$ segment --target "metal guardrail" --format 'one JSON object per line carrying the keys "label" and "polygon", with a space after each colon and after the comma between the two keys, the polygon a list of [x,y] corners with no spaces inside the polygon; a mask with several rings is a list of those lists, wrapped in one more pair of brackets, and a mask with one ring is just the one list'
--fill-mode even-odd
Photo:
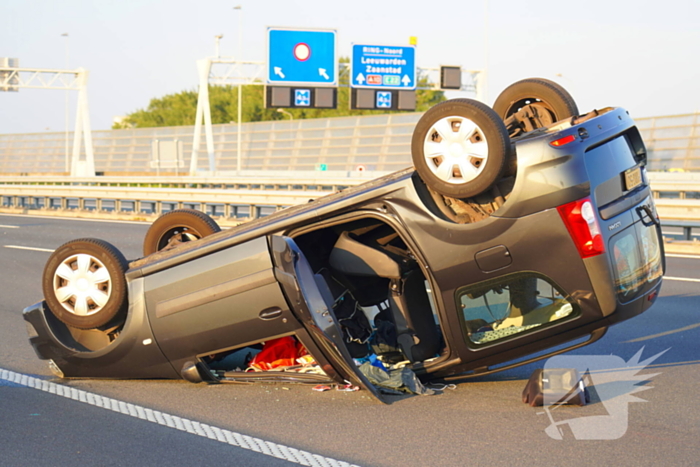
{"label": "metal guardrail", "polygon": [[683,236],[685,240],[692,240],[692,230],[695,228],[700,228],[700,200],[687,200],[655,199],[658,214],[661,219],[662,227],[674,227],[683,229]]}
{"label": "metal guardrail", "polygon": [[662,227],[678,228],[682,229],[682,240],[689,241],[693,240],[693,229],[700,229],[700,173],[676,172],[649,172],[649,178],[658,212],[661,218]]}
{"label": "metal guardrail", "polygon": [[330,193],[319,191],[289,191],[209,189],[155,188],[133,187],[48,186],[0,185],[0,195],[2,199],[2,206],[26,210],[45,210],[86,211],[143,214],[159,214],[175,209],[190,207],[212,215],[227,218],[241,218],[255,219],[286,207],[304,203],[312,199]]}
{"label": "metal guardrail", "polygon": [[386,174],[385,172],[303,171],[245,171],[244,175],[219,173],[209,177],[99,177],[69,178],[62,176],[0,176],[0,205],[4,207],[26,210],[60,210],[103,213],[161,214],[170,210],[186,207],[194,208],[213,216],[228,219],[255,219],[286,207],[307,202],[312,199],[354,186]]}
{"label": "metal guardrail", "polygon": [[689,241],[693,240],[693,235],[692,233],[693,229],[697,229],[700,228],[700,221],[690,221],[666,219],[661,219],[662,227],[682,228],[682,240]]}
{"label": "metal guardrail", "polygon": [[678,172],[649,172],[648,174],[653,193],[655,198],[694,199],[700,199],[700,173]]}
{"label": "metal guardrail", "polygon": [[[221,216],[225,218],[256,218],[286,207],[300,204],[330,193],[321,191],[294,191],[203,189],[111,187],[57,186],[24,186],[0,185],[0,194],[3,207],[30,210],[65,210],[159,214],[176,208],[191,207],[214,216]],[[700,199],[657,199],[656,204],[660,216],[667,221],[700,221]]]}
{"label": "metal guardrail", "polygon": [[205,189],[295,191],[314,191],[335,192],[351,186],[357,185],[389,173],[389,172],[299,171],[246,171],[242,174],[217,172],[214,176],[195,177],[185,176],[163,176],[159,177],[149,176],[125,176],[69,178],[65,176],[0,176],[0,185],[37,186],[48,186],[150,188]]}
{"label": "metal guardrail", "polygon": [[[242,176],[186,177],[98,177],[70,180],[63,177],[0,177],[0,200],[3,207],[27,210],[63,210],[147,214],[158,214],[182,207],[193,207],[214,216],[233,219],[254,218],[334,192],[375,178],[381,173],[342,172],[336,173],[325,172],[323,176],[318,172],[273,172],[262,171]],[[667,227],[672,222],[700,222],[700,174],[682,173],[648,173],[659,213]]]}
{"label": "metal guardrail", "polygon": [[[217,172],[210,176],[124,176],[69,178],[62,176],[24,176],[0,175],[0,185],[48,186],[124,187],[155,188],[208,189],[309,191],[328,191],[333,192],[371,180],[389,173],[376,171],[368,172],[344,171],[243,171],[239,174],[235,172]],[[676,172],[648,172],[655,198],[700,199],[700,173]]]}
{"label": "metal guardrail", "polygon": [[700,221],[700,199],[676,199],[663,198],[654,200],[658,213],[661,218],[669,219],[695,221]]}

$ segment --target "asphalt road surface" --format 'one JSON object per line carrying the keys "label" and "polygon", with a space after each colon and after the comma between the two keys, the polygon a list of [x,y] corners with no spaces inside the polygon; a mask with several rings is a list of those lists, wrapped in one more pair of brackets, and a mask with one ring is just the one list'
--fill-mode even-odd
{"label": "asphalt road surface", "polygon": [[[115,244],[130,259],[138,258],[147,224],[0,215],[0,466],[49,465],[196,465],[213,464],[263,466],[289,465],[460,466],[697,465],[700,461],[700,390],[700,257],[668,256],[667,277],[656,305],[640,316],[611,328],[601,341],[572,353],[576,355],[617,356],[628,362],[643,347],[642,360],[669,349],[641,373],[645,390],[634,395],[645,402],[622,403],[622,415],[599,401],[583,407],[563,407],[549,412],[523,404],[519,397],[529,375],[544,362],[461,383],[439,395],[397,398],[384,406],[363,392],[314,392],[306,385],[197,385],[181,381],[64,380],[54,377],[29,346],[21,309],[41,300],[41,273],[51,251],[68,240],[87,237],[101,238]],[[565,422],[597,416],[597,438],[621,421],[624,434],[614,439],[587,439]],[[545,430],[554,422],[559,422],[563,439],[555,440]],[[165,424],[154,423],[156,418],[168,420]]]}

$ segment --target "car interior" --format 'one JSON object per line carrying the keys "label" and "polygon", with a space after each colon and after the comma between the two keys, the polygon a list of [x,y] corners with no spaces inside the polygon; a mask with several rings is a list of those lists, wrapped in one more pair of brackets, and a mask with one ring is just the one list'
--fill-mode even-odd
{"label": "car interior", "polygon": [[463,326],[471,344],[484,345],[548,325],[553,322],[577,316],[579,312],[578,308],[568,295],[545,276],[532,272],[522,272],[498,277],[485,283],[465,287],[457,292],[462,312]]}
{"label": "car interior", "polygon": [[372,354],[389,363],[407,361],[412,363],[425,361],[439,356],[445,346],[428,284],[419,264],[399,234],[386,223],[374,218],[364,218],[296,235],[294,240],[304,254],[315,274],[316,282],[326,302],[332,304],[334,314],[343,329],[348,350],[354,358],[365,358]]}

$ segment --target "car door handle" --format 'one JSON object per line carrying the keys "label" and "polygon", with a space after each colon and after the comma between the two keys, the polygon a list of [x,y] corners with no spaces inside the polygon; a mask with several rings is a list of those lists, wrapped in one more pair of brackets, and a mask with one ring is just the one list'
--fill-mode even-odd
{"label": "car door handle", "polygon": [[260,312],[259,317],[264,320],[271,320],[276,318],[282,315],[282,309],[278,307],[272,307],[263,310]]}

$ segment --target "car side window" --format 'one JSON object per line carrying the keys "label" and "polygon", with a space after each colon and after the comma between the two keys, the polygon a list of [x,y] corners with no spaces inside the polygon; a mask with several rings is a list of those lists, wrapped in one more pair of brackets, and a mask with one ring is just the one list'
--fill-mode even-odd
{"label": "car side window", "polygon": [[461,288],[457,292],[457,300],[462,312],[461,316],[465,333],[470,344],[483,345],[507,338],[547,324],[578,315],[578,307],[563,291],[550,280],[536,273],[519,273],[500,277],[489,281]]}

